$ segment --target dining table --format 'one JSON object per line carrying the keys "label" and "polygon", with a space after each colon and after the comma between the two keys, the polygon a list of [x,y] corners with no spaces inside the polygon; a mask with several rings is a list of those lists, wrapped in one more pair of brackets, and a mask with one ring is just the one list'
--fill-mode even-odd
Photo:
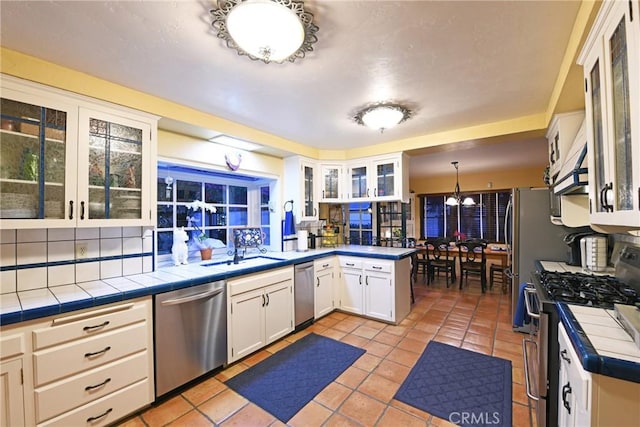
{"label": "dining table", "polygon": [[[499,262],[499,264],[503,270],[503,293],[507,289],[504,275],[504,270],[509,264],[509,252],[501,247],[493,247],[488,245],[484,251],[486,260],[495,260]],[[433,255],[433,249],[425,245],[418,244],[416,245],[417,253],[421,255],[424,258]],[[449,246],[449,257],[455,260],[459,255],[458,246]],[[455,263],[459,265],[459,262]]]}

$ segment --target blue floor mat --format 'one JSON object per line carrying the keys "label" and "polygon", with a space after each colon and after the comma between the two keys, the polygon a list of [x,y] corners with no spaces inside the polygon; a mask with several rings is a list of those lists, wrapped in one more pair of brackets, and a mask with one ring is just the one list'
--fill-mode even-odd
{"label": "blue floor mat", "polygon": [[395,395],[395,399],[459,425],[472,426],[511,426],[512,414],[512,373],[511,361],[455,347],[435,341],[431,341]]}
{"label": "blue floor mat", "polygon": [[304,337],[254,366],[227,381],[226,385],[249,400],[267,411],[285,423],[329,384],[333,381],[365,352],[363,349],[312,333]]}

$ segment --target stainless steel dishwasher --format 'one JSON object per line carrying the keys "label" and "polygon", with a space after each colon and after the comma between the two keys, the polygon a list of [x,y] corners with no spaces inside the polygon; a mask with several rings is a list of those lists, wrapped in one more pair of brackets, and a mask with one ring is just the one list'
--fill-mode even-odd
{"label": "stainless steel dishwasher", "polygon": [[312,323],[314,318],[314,266],[313,261],[295,265],[294,270],[294,302],[295,324],[295,330],[303,329]]}
{"label": "stainless steel dishwasher", "polygon": [[154,309],[156,398],[226,363],[227,347],[226,282],[218,281],[156,295]]}

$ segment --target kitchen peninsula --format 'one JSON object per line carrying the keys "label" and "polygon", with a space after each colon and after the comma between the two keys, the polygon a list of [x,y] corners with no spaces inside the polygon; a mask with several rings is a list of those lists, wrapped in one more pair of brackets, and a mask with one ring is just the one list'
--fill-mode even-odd
{"label": "kitchen peninsula", "polygon": [[[261,280],[267,276],[285,278],[283,282],[291,291],[281,294],[291,309],[278,314],[278,318],[292,317],[277,336],[273,336],[261,345],[266,345],[293,331],[293,269],[295,264],[316,260],[340,259],[361,261],[362,315],[396,324],[403,320],[410,310],[410,257],[414,249],[349,246],[303,252],[268,252],[260,256],[248,257],[235,264],[227,257],[186,265],[161,267],[154,272],[3,295],[0,305],[1,339],[0,354],[4,377],[9,384],[10,393],[3,398],[3,411],[9,415],[24,414],[24,423],[28,425],[82,424],[87,419],[111,423],[155,401],[154,380],[158,376],[154,371],[153,313],[152,308],[154,295],[216,281],[225,281],[234,292],[227,292],[227,307],[236,299],[262,290],[253,288],[259,285],[267,289],[271,283]],[[346,283],[339,272],[332,274],[330,311],[341,308],[342,290]],[[243,343],[234,339],[233,318],[227,309],[229,347]],[[226,362],[231,363],[259,349],[261,343],[247,351],[234,353]],[[72,361],[59,370],[53,361],[62,358]],[[367,311],[367,304],[373,304],[378,311]],[[381,304],[388,306],[388,311],[378,310]],[[353,306],[346,311],[354,313]],[[243,315],[239,310],[233,316]],[[376,270],[370,273],[367,266]]]}

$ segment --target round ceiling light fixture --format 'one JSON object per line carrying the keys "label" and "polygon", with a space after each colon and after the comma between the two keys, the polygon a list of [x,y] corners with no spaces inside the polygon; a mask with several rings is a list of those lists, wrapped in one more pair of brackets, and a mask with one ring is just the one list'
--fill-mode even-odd
{"label": "round ceiling light fixture", "polygon": [[312,44],[318,41],[315,33],[319,30],[313,22],[313,14],[305,11],[303,1],[295,0],[217,0],[217,8],[210,11],[214,18],[211,25],[217,30],[217,37],[225,40],[227,47],[237,50],[239,55],[245,55],[254,60],[260,60],[266,63],[274,62],[281,63],[286,61],[293,62],[297,59],[304,58],[307,52],[313,51]]}
{"label": "round ceiling light fixture", "polygon": [[385,130],[393,127],[405,121],[411,117],[412,113],[408,108],[398,104],[392,103],[377,103],[379,104],[372,105],[361,110],[355,115],[354,119],[358,124],[366,126],[372,129],[380,130],[381,134]]}

